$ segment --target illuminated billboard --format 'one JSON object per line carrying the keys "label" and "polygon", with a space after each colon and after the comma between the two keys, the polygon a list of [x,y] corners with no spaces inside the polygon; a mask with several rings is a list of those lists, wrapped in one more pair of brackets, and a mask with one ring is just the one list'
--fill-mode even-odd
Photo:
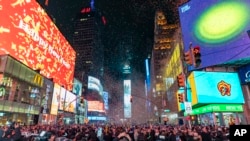
{"label": "illuminated billboard", "polygon": [[77,95],[79,96],[82,95],[82,83],[78,80],[74,78],[73,88],[72,92]]}
{"label": "illuminated billboard", "polygon": [[130,100],[131,96],[131,80],[124,80],[124,118],[131,118],[132,114],[131,113],[131,104]]}
{"label": "illuminated billboard", "polygon": [[59,110],[64,110],[65,103],[65,99],[66,95],[65,97],[66,93],[66,89],[62,87],[60,89],[60,97],[59,106]]}
{"label": "illuminated billboard", "polygon": [[192,93],[191,96],[192,105],[198,104],[227,103],[236,103],[240,104],[244,103],[244,99],[240,83],[239,78],[237,73],[229,72],[231,73],[221,72],[209,72],[195,71],[191,73],[191,74],[188,78],[188,80],[190,84],[190,88]]}
{"label": "illuminated billboard", "polygon": [[[176,76],[178,76],[183,70],[182,65],[180,65],[181,63],[181,51],[180,49],[181,47],[179,43],[176,43],[176,46],[174,48],[173,53],[170,57],[169,60],[168,65],[165,66],[168,66],[164,68],[164,74],[166,85],[166,89],[168,89],[173,85],[176,78]],[[170,96],[169,98],[171,99]]]}
{"label": "illuminated billboard", "polygon": [[65,105],[65,111],[72,112],[74,112],[76,107],[76,98],[77,100],[76,94],[75,96],[72,92],[68,91],[66,92]]}
{"label": "illuminated billboard", "polygon": [[88,76],[88,89],[97,91],[99,94],[100,95],[102,96],[103,92],[103,88],[100,82],[100,80],[94,77],[90,76]]}
{"label": "illuminated billboard", "polygon": [[56,82],[54,85],[53,94],[51,106],[51,114],[53,115],[57,115],[58,111],[58,109],[60,101],[60,84],[59,86]]}
{"label": "illuminated billboard", "polygon": [[[250,39],[248,33],[246,32],[250,30],[250,15],[249,17],[250,9],[250,0],[229,0],[225,1],[215,0],[208,0],[200,2],[200,0],[192,0],[179,7],[179,12],[182,31],[183,41],[185,50],[188,51],[191,41],[193,46],[199,46],[201,49],[201,67],[206,67],[226,63],[234,63],[234,61],[242,59],[250,62],[249,51],[250,53]],[[192,68],[188,68],[191,70]]]}
{"label": "illuminated billboard", "polygon": [[4,20],[0,20],[0,55],[5,54],[9,54],[26,65],[35,70],[40,70],[40,73],[48,78],[53,78],[53,81],[58,84],[65,87],[66,89],[71,90],[72,86],[74,72],[75,62],[76,53],[65,38],[58,29],[46,13],[35,0],[17,1],[19,0],[7,0],[3,1],[0,1],[0,17],[4,17]]}
{"label": "illuminated billboard", "polygon": [[238,69],[239,79],[240,77],[241,84],[246,84],[250,83],[250,65],[245,65],[247,66],[243,66]]}
{"label": "illuminated billboard", "polygon": [[106,110],[110,109],[109,108],[108,102],[109,94],[108,92],[104,91],[103,94],[104,108]]}
{"label": "illuminated billboard", "polygon": [[100,112],[104,112],[104,103],[100,101],[88,101],[88,111],[95,111]]}

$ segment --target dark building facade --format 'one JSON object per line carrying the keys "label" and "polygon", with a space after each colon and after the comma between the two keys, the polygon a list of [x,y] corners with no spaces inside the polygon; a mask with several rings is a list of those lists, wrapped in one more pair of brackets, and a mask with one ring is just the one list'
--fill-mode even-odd
{"label": "dark building facade", "polygon": [[101,19],[101,15],[95,11],[90,7],[84,7],[86,8],[82,8],[75,21],[74,27],[73,42],[73,46],[75,50],[77,53],[76,57],[75,74],[76,78],[77,78],[83,82],[83,85],[87,84],[87,79],[89,75],[94,76],[100,79],[101,79],[103,72],[103,61],[104,57],[103,52],[103,46],[101,42],[101,31],[103,24]]}

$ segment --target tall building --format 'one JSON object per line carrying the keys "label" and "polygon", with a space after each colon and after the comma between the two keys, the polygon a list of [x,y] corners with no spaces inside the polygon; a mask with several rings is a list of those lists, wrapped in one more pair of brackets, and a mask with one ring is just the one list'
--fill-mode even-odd
{"label": "tall building", "polygon": [[167,64],[163,63],[165,59],[169,56],[171,48],[172,48],[172,44],[174,41],[172,37],[172,36],[175,32],[175,31],[178,26],[175,24],[168,24],[165,16],[163,12],[159,10],[160,11],[156,11],[155,18],[154,39],[154,47],[152,51],[151,64],[151,82],[152,80],[151,86],[152,84],[151,89],[152,95],[151,93],[151,98],[156,104],[154,110],[156,111],[155,115],[161,120],[161,114],[166,106],[166,100],[167,102],[165,83],[163,75],[163,69],[166,65]]}
{"label": "tall building", "polygon": [[100,79],[101,79],[103,72],[103,61],[104,57],[103,46],[101,42],[101,31],[103,25],[104,27],[104,21],[103,23],[104,18],[96,11],[95,11],[92,3],[91,2],[91,6],[82,8],[80,12],[77,15],[76,19],[74,23],[73,45],[73,46],[76,51],[76,56],[75,75],[78,79],[82,81],[84,85],[86,84],[88,79],[87,79],[89,75],[94,76]]}

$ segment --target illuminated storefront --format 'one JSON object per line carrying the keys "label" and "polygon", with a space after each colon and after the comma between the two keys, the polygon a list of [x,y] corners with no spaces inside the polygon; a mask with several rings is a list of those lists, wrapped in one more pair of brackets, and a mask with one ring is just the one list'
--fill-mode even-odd
{"label": "illuminated storefront", "polygon": [[73,84],[72,86],[74,72],[75,62],[76,53],[75,52],[69,43],[61,33],[51,19],[38,3],[34,0],[23,1],[10,0],[6,1],[0,1],[1,10],[0,8],[0,17],[4,17],[4,20],[0,21],[1,32],[0,37],[0,55],[7,54],[12,56],[30,68],[34,70],[39,70],[42,75],[48,78],[53,78],[53,81],[63,86],[68,90],[72,90]]}
{"label": "illuminated storefront", "polygon": [[[233,123],[237,124],[246,123],[246,121],[243,113],[243,109],[244,99],[242,90],[239,79],[238,74],[234,72],[212,72],[198,71],[194,71],[188,76],[187,91],[186,90],[187,97],[187,101],[192,103],[192,112],[188,115],[192,115],[192,120],[200,124],[214,125],[214,124],[227,126]],[[179,103],[181,110],[184,110],[185,107],[183,103]],[[188,114],[185,113],[186,117]]]}
{"label": "illuminated storefront", "polygon": [[46,88],[44,88],[44,77],[37,72],[29,68],[23,64],[11,57],[7,55],[2,55],[0,58],[1,59],[0,78],[0,110],[1,114],[0,123],[2,125],[6,124],[7,121],[16,121],[25,124],[29,125],[30,124],[34,124],[38,123],[39,115],[41,111],[41,107],[44,106],[44,99],[46,96],[44,92],[46,92]]}
{"label": "illuminated storefront", "polygon": [[245,124],[246,122],[243,115],[243,105],[241,104],[211,104],[209,105],[203,106],[196,108],[193,109],[191,113],[187,114],[188,113],[184,113],[185,116],[189,115],[194,118],[190,118],[192,119],[197,119],[197,121],[199,124],[208,125],[213,125],[213,124],[229,126],[233,122],[235,122],[235,124]]}
{"label": "illuminated storefront", "polygon": [[[250,64],[246,64],[248,65],[243,66],[239,68],[238,67],[238,72],[239,76],[243,91],[244,95],[244,98],[247,99],[245,100],[250,99]],[[249,104],[245,104],[244,107],[244,113],[246,117],[248,125],[249,123],[250,125],[250,106]]]}

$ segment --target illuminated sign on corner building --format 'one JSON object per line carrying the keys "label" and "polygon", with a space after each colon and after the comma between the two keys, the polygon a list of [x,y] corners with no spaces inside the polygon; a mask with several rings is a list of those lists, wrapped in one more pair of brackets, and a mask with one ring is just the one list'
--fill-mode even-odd
{"label": "illuminated sign on corner building", "polygon": [[245,84],[250,83],[250,65],[245,65],[247,66],[240,67],[238,71],[239,76],[240,78],[241,84]]}
{"label": "illuminated sign on corner building", "polygon": [[[34,70],[41,70],[40,73],[48,78],[53,78],[53,81],[64,87],[71,91],[72,87],[76,53],[75,52],[69,43],[61,33],[53,22],[50,18],[38,3],[34,0],[19,1],[17,0],[0,0],[0,17],[4,17],[4,20],[0,20],[0,54],[8,54]],[[37,78],[35,83],[41,84]]]}
{"label": "illuminated sign on corner building", "polygon": [[188,78],[189,86],[190,84],[191,93],[191,97],[192,105],[201,104],[214,104],[219,103],[217,104],[224,103],[234,103],[243,104],[244,102],[243,92],[242,91],[238,75],[237,73],[229,72],[211,72],[195,71],[191,73],[191,74]]}
{"label": "illuminated sign on corner building", "polygon": [[[243,112],[243,108],[242,104],[210,104],[212,105],[208,105],[193,109],[191,113],[190,114],[190,115],[194,115],[207,113],[216,112]],[[183,113],[186,115],[187,115],[187,113]]]}

